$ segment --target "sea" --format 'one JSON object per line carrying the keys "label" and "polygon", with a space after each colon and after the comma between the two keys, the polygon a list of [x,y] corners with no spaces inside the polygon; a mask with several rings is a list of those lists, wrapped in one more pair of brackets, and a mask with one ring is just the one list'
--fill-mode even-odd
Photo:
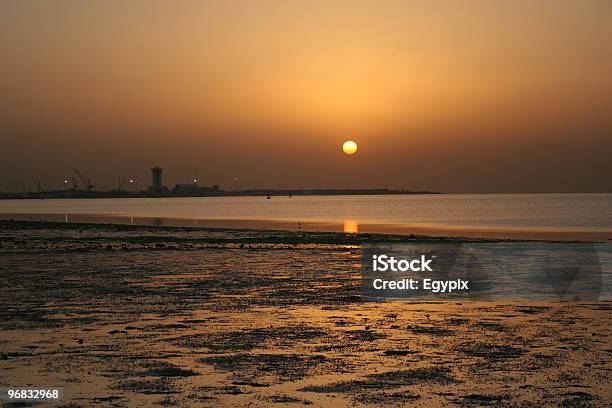
{"label": "sea", "polygon": [[528,235],[538,238],[589,238],[604,240],[612,238],[612,194],[560,194],[449,194],[308,196],[236,197],[105,198],[101,199],[38,199],[0,200],[0,218],[50,220],[74,222],[95,221],[171,225],[185,225],[240,228],[339,231],[350,233],[367,232],[453,234],[514,237]]}

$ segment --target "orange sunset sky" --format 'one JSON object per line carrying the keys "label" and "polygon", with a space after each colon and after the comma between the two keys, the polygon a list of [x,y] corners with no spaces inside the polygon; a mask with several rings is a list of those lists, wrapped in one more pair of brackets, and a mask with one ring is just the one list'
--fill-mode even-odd
{"label": "orange sunset sky", "polygon": [[[79,168],[99,189],[113,188],[118,176],[138,178],[142,189],[150,184],[149,167],[164,166],[165,185],[197,178],[204,184],[218,184],[230,190],[237,176],[243,188],[345,188],[378,187],[437,190],[447,192],[612,191],[612,2],[607,0],[561,1],[151,1],[61,1],[8,0],[0,2],[0,171],[0,190],[33,189],[33,181],[40,180],[45,188],[62,188],[63,180]],[[350,138],[359,144],[358,154],[343,156],[340,145]]]}

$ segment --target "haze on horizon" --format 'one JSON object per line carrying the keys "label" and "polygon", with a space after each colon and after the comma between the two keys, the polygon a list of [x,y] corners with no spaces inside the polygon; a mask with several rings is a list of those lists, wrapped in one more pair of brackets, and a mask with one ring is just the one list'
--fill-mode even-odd
{"label": "haze on horizon", "polygon": [[[249,1],[65,1],[6,0],[0,3],[0,171],[0,190],[33,189],[33,181],[40,180],[45,188],[62,188],[62,180],[79,168],[99,189],[113,188],[118,177],[139,177],[141,189],[150,184],[149,167],[164,166],[166,186],[198,177],[202,184],[218,184],[229,190],[238,176],[241,188],[359,188],[380,187],[458,192],[509,192],[544,191],[612,192],[612,2],[606,0],[482,1]],[[351,139],[359,144],[359,152],[350,158],[340,152],[343,141]]]}

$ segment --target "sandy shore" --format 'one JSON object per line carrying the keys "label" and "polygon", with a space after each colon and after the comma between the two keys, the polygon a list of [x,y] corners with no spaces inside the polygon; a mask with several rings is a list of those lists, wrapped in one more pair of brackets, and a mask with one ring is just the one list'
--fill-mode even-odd
{"label": "sandy shore", "polygon": [[174,406],[310,405],[314,406],[393,405],[608,406],[612,405],[610,318],[612,303],[494,302],[363,302],[360,298],[360,244],[375,242],[439,242],[445,238],[364,234],[288,232],[0,221],[0,386],[44,385],[65,387],[65,406],[142,406],[152,404]]}

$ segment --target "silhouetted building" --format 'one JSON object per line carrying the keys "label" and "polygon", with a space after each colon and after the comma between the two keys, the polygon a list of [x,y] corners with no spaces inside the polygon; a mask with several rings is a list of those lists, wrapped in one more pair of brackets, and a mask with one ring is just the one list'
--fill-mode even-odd
{"label": "silhouetted building", "polygon": [[172,189],[172,193],[178,195],[209,195],[219,191],[219,186],[217,185],[211,187],[205,186],[201,186],[196,182],[192,183],[182,184],[176,184],[174,188]]}
{"label": "silhouetted building", "polygon": [[185,184],[176,184],[175,188],[173,190],[174,193],[182,194],[199,193],[202,188],[196,183],[187,183]]}
{"label": "silhouetted building", "polygon": [[157,166],[152,168],[151,167],[152,175],[152,186],[151,188],[154,193],[161,193],[163,190],[162,177],[162,173],[163,169]]}

